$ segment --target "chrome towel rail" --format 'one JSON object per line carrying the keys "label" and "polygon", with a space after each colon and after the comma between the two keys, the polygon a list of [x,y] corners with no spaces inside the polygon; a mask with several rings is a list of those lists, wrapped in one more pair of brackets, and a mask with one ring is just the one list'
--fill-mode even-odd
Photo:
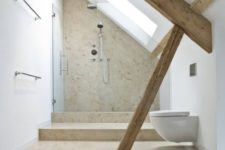
{"label": "chrome towel rail", "polygon": [[25,9],[30,9],[31,12],[29,13],[33,13],[32,15],[33,17],[34,15],[35,21],[41,19],[40,15],[35,11],[29,3],[25,0],[14,0],[20,3]]}
{"label": "chrome towel rail", "polygon": [[30,11],[34,11],[32,12],[36,15],[35,20],[37,20],[41,19],[40,15],[36,12],[26,0],[23,0],[26,5],[32,10]]}
{"label": "chrome towel rail", "polygon": [[42,79],[41,77],[35,75],[27,74],[29,73],[20,72],[16,71],[15,73],[15,77],[17,77],[19,75],[23,75],[35,78],[35,80]]}

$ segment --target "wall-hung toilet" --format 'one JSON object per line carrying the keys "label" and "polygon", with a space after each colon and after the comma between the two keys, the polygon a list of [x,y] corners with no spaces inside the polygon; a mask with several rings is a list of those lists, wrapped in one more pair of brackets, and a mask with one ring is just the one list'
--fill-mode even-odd
{"label": "wall-hung toilet", "polygon": [[198,117],[196,116],[190,116],[190,113],[188,112],[174,111],[157,111],[153,112],[150,112],[151,121],[154,127],[159,134],[162,138],[168,141],[180,143],[178,142],[196,142],[198,134]]}

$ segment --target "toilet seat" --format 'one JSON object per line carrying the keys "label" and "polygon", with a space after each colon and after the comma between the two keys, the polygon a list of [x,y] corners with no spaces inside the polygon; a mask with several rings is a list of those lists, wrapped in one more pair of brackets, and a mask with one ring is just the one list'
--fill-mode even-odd
{"label": "toilet seat", "polygon": [[151,117],[186,117],[190,116],[190,112],[184,111],[156,111],[154,112],[150,112]]}

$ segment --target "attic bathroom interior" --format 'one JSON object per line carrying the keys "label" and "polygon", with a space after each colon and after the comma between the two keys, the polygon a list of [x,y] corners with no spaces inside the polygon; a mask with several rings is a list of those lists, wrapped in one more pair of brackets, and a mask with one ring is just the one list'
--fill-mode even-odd
{"label": "attic bathroom interior", "polygon": [[0,134],[0,150],[120,150],[225,150],[224,108],[225,70],[224,32],[225,18],[221,14],[224,10],[225,0],[6,0],[0,0],[0,66],[1,70],[0,79],[0,115],[1,119]]}
{"label": "attic bathroom interior", "polygon": [[[151,36],[144,32],[145,40],[142,36],[143,29],[130,20],[127,16],[129,10],[124,14],[114,7],[114,1],[105,3],[98,3],[83,1],[66,1],[64,4],[63,21],[64,41],[62,51],[59,52],[55,51],[54,63],[55,67],[54,78],[55,76],[54,97],[57,103],[54,103],[54,112],[132,112],[137,105],[145,89],[154,67],[156,60],[151,59],[149,52],[142,46],[152,42]],[[127,2],[124,6],[119,4],[119,0],[116,4],[120,7],[137,11],[134,6]],[[146,18],[142,17],[151,23],[148,23],[155,28],[148,31],[152,34],[153,30],[156,30],[157,25]],[[126,20],[130,21],[130,28],[126,28]],[[154,109],[159,109],[159,102],[156,102]],[[134,26],[138,33],[131,33]],[[131,36],[135,37],[140,42],[138,42],[133,38]],[[55,44],[59,43],[56,38]],[[60,76],[62,80],[58,80]],[[62,83],[56,83],[60,81]]]}

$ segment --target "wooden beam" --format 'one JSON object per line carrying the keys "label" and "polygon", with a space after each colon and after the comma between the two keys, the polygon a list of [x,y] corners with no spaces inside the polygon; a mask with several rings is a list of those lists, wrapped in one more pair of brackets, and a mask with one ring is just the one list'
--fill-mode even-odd
{"label": "wooden beam", "polygon": [[166,35],[165,37],[164,35],[164,37],[154,50],[151,54],[152,59],[153,58],[155,58],[160,54],[161,54],[164,48],[165,47],[170,36],[172,31],[172,28]]}
{"label": "wooden beam", "polygon": [[[191,4],[191,8],[196,12],[200,14],[202,14],[200,13],[207,9],[209,5],[214,1],[212,0],[196,0]],[[155,48],[153,52],[151,52],[151,56],[152,58],[156,58],[158,55],[162,53],[164,46],[165,48],[166,43],[169,38],[170,33],[171,35],[172,28],[164,37],[156,48]]]}
{"label": "wooden beam", "polygon": [[162,14],[175,24],[176,24],[181,27],[188,36],[194,41],[200,45],[203,49],[209,53],[213,52],[212,51],[212,39],[211,24],[206,18],[199,14],[194,11],[188,3],[183,0],[145,0]]}
{"label": "wooden beam", "polygon": [[212,0],[195,0],[191,5],[191,7],[195,12],[200,13],[207,9],[209,5],[214,1]]}
{"label": "wooden beam", "polygon": [[118,149],[119,150],[129,150],[131,149],[136,138],[145,119],[149,111],[161,84],[168,69],[170,65],[184,33],[182,29],[180,27],[176,26],[172,29],[172,30],[161,57],[151,78],[149,82],[144,95],[139,105],[138,106],[136,111],[129,126],[125,135],[122,140]]}

